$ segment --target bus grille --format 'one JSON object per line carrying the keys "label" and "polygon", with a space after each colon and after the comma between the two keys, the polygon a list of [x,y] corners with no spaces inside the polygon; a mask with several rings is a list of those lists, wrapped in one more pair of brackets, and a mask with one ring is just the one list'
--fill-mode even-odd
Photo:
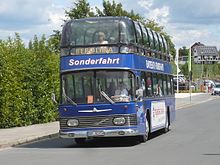
{"label": "bus grille", "polygon": [[[125,117],[126,121],[126,123],[122,126],[130,126],[137,125],[137,118],[136,114],[133,114],[129,115],[120,115],[102,116],[85,116],[69,118],[60,118],[60,129],[78,128],[83,128],[100,127],[110,127],[117,126],[113,124],[113,119],[116,117]],[[67,120],[69,119],[78,119],[79,121],[79,126],[77,127],[71,127],[67,126]]]}

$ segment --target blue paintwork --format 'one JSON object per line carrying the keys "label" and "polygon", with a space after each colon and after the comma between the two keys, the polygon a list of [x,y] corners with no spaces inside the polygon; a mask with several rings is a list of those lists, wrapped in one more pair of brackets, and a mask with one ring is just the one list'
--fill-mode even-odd
{"label": "blue paintwork", "polygon": [[[162,98],[151,98],[145,99],[144,98],[142,102],[119,103],[111,104],[83,104],[75,106],[73,105],[60,105],[59,108],[60,118],[64,117],[85,116],[93,116],[102,115],[123,114],[137,114],[137,122],[138,124],[136,128],[143,134],[145,133],[145,126],[146,114],[148,110],[150,114],[151,108],[151,103],[152,101],[165,100],[166,107],[170,107],[170,122],[172,123],[175,119],[175,99],[174,97],[170,97],[164,98],[166,97]],[[102,112],[77,112],[80,110],[93,110],[91,109],[95,108],[99,110],[102,109],[112,109],[112,111]],[[155,128],[157,129],[152,129],[151,132],[157,131],[157,130],[162,128]],[[117,128],[132,128],[135,126],[127,127],[121,127],[121,126]],[[107,129],[117,129],[116,127],[112,128],[110,127]],[[88,129],[83,128],[85,129],[76,129],[79,130],[88,130]],[[93,128],[89,128],[89,131],[91,129]],[[94,128],[92,129],[96,129],[98,128]],[[69,130],[70,132],[72,129]],[[65,131],[69,131],[67,130],[65,130]]]}
{"label": "blue paintwork", "polygon": [[[103,115],[120,114],[134,114],[136,113],[135,104],[134,102],[129,102],[131,103],[124,103],[106,104],[83,104],[75,106],[73,105],[60,105],[59,109],[60,117],[80,116],[90,116]],[[80,110],[93,110],[93,108],[95,108],[99,110],[104,109],[112,109],[112,111],[100,112],[77,112]],[[65,109],[67,110],[64,110]]]}
{"label": "blue paintwork", "polygon": [[[81,69],[89,69],[100,68],[104,68],[108,69],[109,68],[122,69],[141,70],[145,70],[147,69],[151,71],[161,72],[169,74],[171,74],[171,65],[167,62],[161,61],[163,60],[155,59],[151,58],[134,54],[105,54],[101,55],[94,55],[66,56],[62,56],[61,59],[61,64],[60,66],[61,72],[78,70]],[[147,68],[146,64],[146,60],[149,61],[160,64],[164,66],[164,70],[153,69],[151,68]],[[76,65],[71,64],[71,60],[75,62],[76,61],[77,61]],[[103,62],[104,58],[108,62],[104,63]],[[100,58],[101,59],[103,60],[101,62]],[[109,61],[107,60],[110,59]]]}

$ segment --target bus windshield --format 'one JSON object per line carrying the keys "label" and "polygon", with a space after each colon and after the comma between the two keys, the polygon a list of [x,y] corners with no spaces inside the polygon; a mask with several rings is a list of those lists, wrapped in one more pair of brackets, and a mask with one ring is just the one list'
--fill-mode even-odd
{"label": "bus windshield", "polygon": [[64,29],[62,39],[62,46],[78,46],[100,44],[114,44],[118,43],[119,35],[119,28],[118,23],[119,25],[119,20],[109,19],[94,19],[88,20],[85,19],[81,20],[75,20],[68,23]]}
{"label": "bus windshield", "polygon": [[115,70],[117,71],[99,70],[88,71],[84,71],[74,72],[62,75],[62,103],[65,104],[69,104],[73,102],[77,104],[102,103],[106,102],[107,103],[110,101],[106,98],[110,98],[114,102],[128,102],[133,100],[134,96],[134,76],[131,72],[127,71],[123,71]]}

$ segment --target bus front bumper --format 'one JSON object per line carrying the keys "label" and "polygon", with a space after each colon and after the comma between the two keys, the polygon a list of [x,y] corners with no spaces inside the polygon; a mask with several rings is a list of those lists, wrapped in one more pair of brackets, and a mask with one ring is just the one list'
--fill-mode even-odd
{"label": "bus front bumper", "polygon": [[106,129],[100,130],[92,130],[70,131],[66,132],[62,131],[59,132],[61,138],[81,138],[98,137],[113,137],[130,136],[135,136],[140,135],[139,131],[137,129],[133,129],[130,128],[126,129],[118,129],[104,130]]}

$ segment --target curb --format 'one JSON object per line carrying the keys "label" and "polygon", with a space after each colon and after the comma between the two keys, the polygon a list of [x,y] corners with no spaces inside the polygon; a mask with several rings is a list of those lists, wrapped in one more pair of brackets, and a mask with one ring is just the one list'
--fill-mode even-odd
{"label": "curb", "polygon": [[59,136],[59,133],[54,133],[52,134],[39,136],[29,137],[22,139],[17,139],[19,140],[12,142],[8,142],[7,144],[7,142],[4,144],[0,144],[0,149],[12,147],[19,145],[25,144],[28,143],[35,142],[41,140],[49,139],[54,138]]}

